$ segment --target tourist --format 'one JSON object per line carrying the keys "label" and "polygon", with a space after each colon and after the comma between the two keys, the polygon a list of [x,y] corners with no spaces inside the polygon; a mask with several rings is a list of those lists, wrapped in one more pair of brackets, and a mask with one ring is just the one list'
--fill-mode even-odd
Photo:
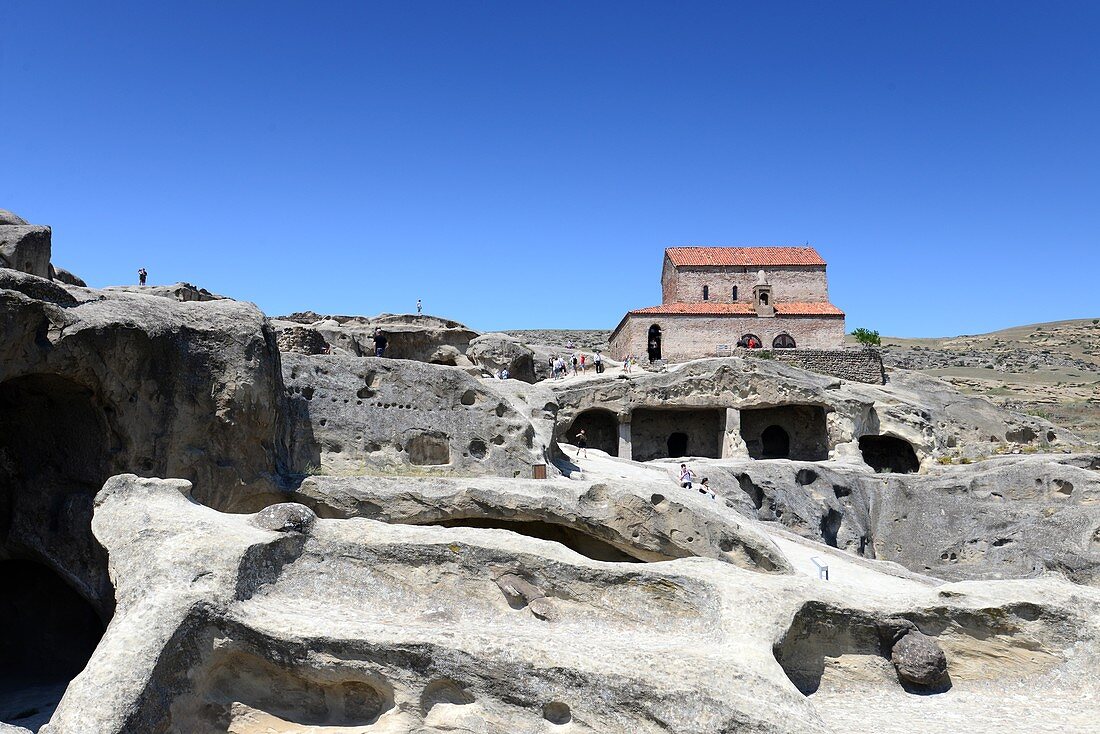
{"label": "tourist", "polygon": [[420,316],[422,315],[422,303],[421,299],[417,299],[416,307],[417,315]]}
{"label": "tourist", "polygon": [[747,348],[748,344],[746,338],[743,336],[737,341],[736,346],[739,348]]}
{"label": "tourist", "polygon": [[573,376],[577,376],[578,372],[578,357],[574,352],[571,356],[570,360],[572,368],[572,372]]}
{"label": "tourist", "polygon": [[709,495],[712,500],[716,500],[716,494],[710,487],[708,478],[704,477],[700,483],[699,492],[705,495]]}
{"label": "tourist", "polygon": [[388,343],[387,339],[383,334],[380,328],[376,328],[373,339],[375,350],[375,357],[383,357]]}
{"label": "tourist", "polygon": [[580,458],[582,453],[584,458],[587,458],[587,437],[584,429],[581,429],[576,435],[576,444],[578,448],[578,458]]}
{"label": "tourist", "polygon": [[138,269],[139,281],[139,286],[146,286],[147,274],[147,270],[143,267]]}
{"label": "tourist", "polygon": [[510,374],[507,368],[503,368],[500,372],[500,379],[505,380],[509,379]]}
{"label": "tourist", "polygon": [[586,374],[586,356],[583,352],[580,355],[579,361],[581,374]]}
{"label": "tourist", "polygon": [[602,374],[604,370],[603,364],[602,357],[599,350],[596,350],[593,360],[595,368],[596,374]]}
{"label": "tourist", "polygon": [[550,355],[548,359],[548,364],[550,372],[551,378],[557,378],[556,360],[554,355]]}
{"label": "tourist", "polygon": [[692,488],[693,476],[691,471],[685,464],[681,464],[680,467],[680,477],[679,475],[680,483],[682,488],[690,489]]}

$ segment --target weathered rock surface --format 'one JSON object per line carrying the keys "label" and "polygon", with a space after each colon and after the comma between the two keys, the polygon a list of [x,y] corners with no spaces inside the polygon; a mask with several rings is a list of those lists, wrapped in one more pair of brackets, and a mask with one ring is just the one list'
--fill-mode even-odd
{"label": "weathered rock surface", "polygon": [[934,639],[916,630],[909,630],[893,646],[890,655],[891,660],[901,680],[922,688],[934,688],[942,684],[947,674],[947,660],[943,651]]}
{"label": "weathered rock surface", "polygon": [[276,330],[305,327],[317,332],[332,348],[334,353],[358,356],[375,356],[374,338],[376,328],[380,328],[387,339],[386,358],[412,360],[457,366],[471,366],[464,356],[469,344],[479,334],[456,322],[431,316],[383,314],[372,318],[352,316],[323,316],[310,312],[271,319]]}
{"label": "weathered rock surface", "polygon": [[0,226],[11,225],[25,225],[29,223],[26,220],[10,211],[4,209],[0,209]]}
{"label": "weathered rock surface", "polygon": [[72,288],[9,269],[0,271],[0,431],[0,557],[29,557],[54,567],[104,614],[113,603],[102,550],[90,535],[92,499],[107,477],[119,471],[186,477],[213,492],[201,499],[215,506],[231,507],[237,492],[252,494],[255,487],[266,487],[285,459],[286,448],[282,431],[281,382],[273,335],[253,305],[226,300],[207,303],[180,303],[164,298]]}
{"label": "weathered rock surface", "polygon": [[134,285],[110,286],[101,290],[110,292],[131,293],[172,299],[182,302],[199,302],[225,299],[227,297],[214,294],[207,290],[185,282],[181,282],[169,285],[148,285],[144,286]]}
{"label": "weathered rock surface", "polygon": [[293,471],[301,473],[353,474],[382,473],[489,475],[531,478],[534,465],[548,465],[555,404],[546,388],[514,381],[476,379],[463,369],[408,360],[329,356],[309,356],[287,353],[282,356],[283,373],[289,399]]}
{"label": "weathered rock surface", "polygon": [[[1100,526],[1100,473],[1088,466],[1100,462],[1095,455],[1028,456],[1000,457],[957,467],[933,465],[922,474],[876,474],[861,466],[836,462],[813,462],[729,460],[695,460],[690,462],[698,477],[706,476],[720,496],[746,515],[787,527],[803,536],[868,557],[899,562],[912,570],[954,580],[1028,577],[1053,570],[1079,583],[1100,584],[1100,544],[1095,533]],[[672,473],[679,462],[670,459],[667,470]]]}
{"label": "weathered rock surface", "polygon": [[[1054,580],[942,585],[876,574],[870,560],[857,567],[834,557],[836,577],[828,584],[804,575],[761,573],[710,558],[684,558],[645,565],[588,560],[559,544],[497,529],[393,524],[364,519],[318,519],[309,535],[260,530],[247,516],[223,515],[189,501],[186,482],[114,477],[97,498],[94,530],[108,551],[118,601],[115,618],[86,669],[72,682],[44,734],[64,732],[320,731],[314,727],[400,731],[536,731],[565,722],[577,732],[754,732],[907,731],[919,720],[924,732],[946,732],[994,724],[1004,731],[1086,728],[1098,713],[1097,702],[1082,694],[1099,657],[1095,611],[1100,592]],[[912,696],[899,684],[881,640],[883,634],[910,625],[926,631],[944,652],[953,687],[947,696]]]}

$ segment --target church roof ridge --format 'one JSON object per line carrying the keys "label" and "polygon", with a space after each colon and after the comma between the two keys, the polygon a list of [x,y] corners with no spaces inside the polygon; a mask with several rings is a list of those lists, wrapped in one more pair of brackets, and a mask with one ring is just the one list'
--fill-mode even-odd
{"label": "church roof ridge", "polygon": [[792,265],[827,265],[815,248],[808,246],[723,247],[701,246],[681,246],[666,248],[665,253],[674,266],[727,266],[758,267]]}

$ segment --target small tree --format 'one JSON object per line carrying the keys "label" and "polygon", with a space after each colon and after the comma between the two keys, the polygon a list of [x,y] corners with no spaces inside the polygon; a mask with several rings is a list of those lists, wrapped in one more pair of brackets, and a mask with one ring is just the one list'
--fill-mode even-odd
{"label": "small tree", "polygon": [[861,327],[854,330],[851,334],[859,343],[865,346],[881,346],[881,339],[878,331]]}

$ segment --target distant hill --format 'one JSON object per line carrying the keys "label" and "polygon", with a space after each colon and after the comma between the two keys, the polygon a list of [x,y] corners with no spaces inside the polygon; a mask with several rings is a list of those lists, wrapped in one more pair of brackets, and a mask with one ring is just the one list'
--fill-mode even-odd
{"label": "distant hill", "polygon": [[1100,319],[1084,319],[1024,325],[986,334],[914,339],[882,337],[884,362],[887,366],[916,370],[940,377],[967,393],[984,395],[995,403],[1045,418],[1071,429],[1090,442],[1100,445]]}

